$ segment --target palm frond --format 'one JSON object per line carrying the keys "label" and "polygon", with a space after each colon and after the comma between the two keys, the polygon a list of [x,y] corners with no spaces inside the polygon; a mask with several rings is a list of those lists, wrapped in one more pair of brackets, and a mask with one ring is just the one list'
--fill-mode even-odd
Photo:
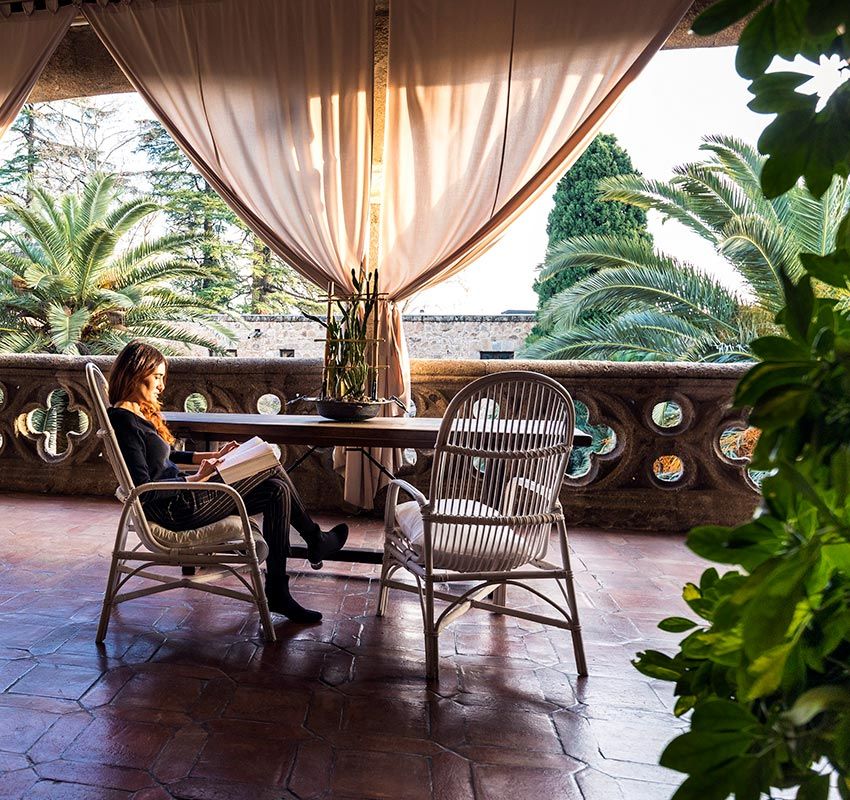
{"label": "palm frond", "polygon": [[114,198],[117,181],[117,175],[99,173],[94,175],[85,183],[79,203],[77,216],[83,226],[88,227],[101,222]]}
{"label": "palm frond", "polygon": [[163,343],[174,342],[189,346],[201,347],[207,349],[220,350],[221,346],[220,342],[184,328],[176,324],[165,322],[147,322],[128,327],[127,331],[132,333],[134,338],[153,340]]}
{"label": "palm frond", "polygon": [[691,209],[688,194],[670,182],[650,180],[634,174],[625,174],[603,178],[598,184],[600,200],[622,202],[647,210],[656,210],[666,219],[673,219],[681,223],[701,237],[713,243],[716,238],[716,232]]}
{"label": "palm frond", "polygon": [[677,337],[664,330],[645,328],[622,322],[620,317],[600,323],[587,322],[543,337],[524,349],[520,355],[527,358],[591,360],[632,361],[658,360],[663,361],[675,361],[680,359],[683,348],[679,346]]}
{"label": "palm frond", "polygon": [[208,277],[208,272],[200,265],[185,260],[173,260],[160,262],[146,263],[129,270],[119,277],[108,281],[104,278],[104,284],[115,290],[121,291],[130,286],[141,288],[153,284],[173,281],[179,278],[203,278]]}
{"label": "palm frond", "polygon": [[30,183],[29,190],[33,198],[37,204],[43,211],[55,228],[60,231],[66,244],[71,241],[71,231],[68,225],[68,221],[64,213],[62,213],[61,207],[57,207],[51,195],[46,191],[34,183]]}
{"label": "palm frond", "polygon": [[104,282],[116,285],[125,285],[126,275],[135,269],[163,256],[173,257],[197,242],[197,237],[184,233],[173,233],[153,239],[148,239],[126,250],[112,260],[104,274]]}
{"label": "palm frond", "polygon": [[601,270],[551,298],[543,311],[543,318],[559,326],[574,325],[582,314],[595,309],[604,313],[616,315],[648,307],[689,318],[709,327],[732,328],[738,301],[731,291],[718,282],[696,271],[688,272],[681,269],[678,264],[663,266],[632,266]]}
{"label": "palm frond", "polygon": [[0,250],[0,272],[12,275],[23,276],[26,271],[34,262],[30,259],[21,257],[8,251]]}
{"label": "palm frond", "polygon": [[141,221],[160,210],[160,205],[150,198],[138,198],[119,206],[105,215],[101,224],[106,228],[110,230],[119,238],[136,226]]}
{"label": "palm frond", "polygon": [[832,251],[835,244],[835,237],[839,221],[848,208],[848,181],[839,177],[835,177],[826,193],[819,199],[815,198],[805,189],[796,187],[787,193],[789,212],[783,222],[796,240],[800,251],[822,255]]}
{"label": "palm frond", "polygon": [[27,208],[7,198],[0,198],[0,206],[4,207],[11,218],[36,242],[38,247],[51,261],[54,269],[61,269],[67,262],[70,255],[67,239],[64,235],[64,230],[54,226],[49,219],[42,216],[34,209]]}
{"label": "palm frond", "polygon": [[76,241],[74,247],[74,276],[78,301],[82,301],[92,290],[91,282],[103,270],[106,263],[114,251],[118,238],[114,231],[99,225],[88,228]]}
{"label": "palm frond", "polygon": [[40,331],[31,328],[11,329],[0,325],[0,353],[14,353],[19,354],[45,352],[49,346],[49,341]]}
{"label": "palm frond", "polygon": [[722,174],[726,176],[746,194],[759,213],[778,221],[786,202],[784,196],[771,201],[765,199],[761,189],[760,176],[765,160],[753,146],[736,137],[719,134],[705,136],[699,149],[711,153],[713,157],[711,163],[716,164]]}
{"label": "palm frond", "polygon": [[722,229],[731,218],[739,214],[751,214],[755,212],[754,203],[742,188],[713,166],[702,163],[691,163],[674,168],[675,177],[670,182],[680,187],[688,196],[691,209],[703,220],[714,229]]}
{"label": "palm frond", "polygon": [[783,272],[797,278],[802,270],[798,255],[799,249],[781,226],[774,224],[760,216],[740,216],[732,219],[724,228],[724,237],[719,246],[719,252],[726,257],[753,289],[759,304],[775,313],[784,303],[780,276]]}
{"label": "palm frond", "polygon": [[47,255],[36,240],[27,240],[24,235],[19,235],[4,231],[0,240],[0,244],[8,243],[17,248],[18,253],[21,254],[30,261],[39,265],[47,271],[57,272],[56,266]]}
{"label": "palm frond", "polygon": [[90,318],[89,310],[83,308],[72,311],[56,304],[50,304],[46,310],[48,325],[48,334],[55,350],[61,354],[79,354],[78,346],[82,338],[83,330]]}

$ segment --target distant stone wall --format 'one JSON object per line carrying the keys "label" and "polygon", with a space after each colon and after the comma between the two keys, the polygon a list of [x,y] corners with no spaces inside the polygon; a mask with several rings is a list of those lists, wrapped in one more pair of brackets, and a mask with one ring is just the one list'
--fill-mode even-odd
{"label": "distant stone wall", "polygon": [[[447,359],[477,360],[488,355],[498,358],[500,354],[516,354],[534,325],[534,316],[517,314],[513,315],[408,315],[403,318],[411,359]],[[221,346],[229,351],[230,356],[257,358],[293,357],[298,358],[321,358],[323,354],[322,327],[299,315],[245,315],[243,327],[230,326],[236,334],[235,342],[229,343],[221,336]],[[195,356],[205,356],[207,352],[197,348],[191,353]]]}

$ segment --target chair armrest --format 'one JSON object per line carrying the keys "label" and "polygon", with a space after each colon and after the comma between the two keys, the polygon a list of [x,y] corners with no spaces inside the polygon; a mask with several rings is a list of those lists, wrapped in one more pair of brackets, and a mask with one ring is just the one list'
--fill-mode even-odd
{"label": "chair armrest", "polygon": [[397,504],[399,490],[402,489],[414,499],[420,505],[420,511],[430,510],[430,505],[428,500],[421,492],[408,482],[401,479],[393,479],[389,483],[385,506],[385,529],[389,531],[392,529],[395,523],[395,511]]}
{"label": "chair armrest", "polygon": [[[214,482],[179,482],[176,491],[208,491],[219,492],[229,495],[234,502],[242,523],[243,533],[247,544],[253,547],[253,540],[250,523],[244,501],[238,491],[226,484]],[[140,498],[145,494],[160,491],[175,492],[175,481],[160,481],[146,483],[133,489],[125,502],[129,504]]]}

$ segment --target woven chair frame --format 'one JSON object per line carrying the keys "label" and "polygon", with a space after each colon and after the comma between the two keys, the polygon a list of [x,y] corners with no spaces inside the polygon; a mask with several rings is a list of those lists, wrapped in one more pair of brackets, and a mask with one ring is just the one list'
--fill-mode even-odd
{"label": "woven chair frame", "polygon": [[[136,487],[133,483],[108,416],[108,383],[99,368],[92,363],[86,363],[86,376],[97,419],[97,435],[102,442],[104,454],[118,482],[116,497],[123,505],[116,533],[96,640],[99,644],[105,639],[112,610],[122,602],[179,588],[189,588],[252,603],[258,610],[265,640],[274,642],[276,638],[264,591],[252,526],[244,502],[238,492],[225,483],[187,483],[179,485],[180,491],[215,491],[230,495],[238,514],[225,522],[240,529],[239,536],[230,535],[198,544],[180,546],[156,536],[146,516],[140,497],[151,492],[174,491],[174,482],[152,482]],[[177,577],[159,570],[164,567],[212,567],[196,575]],[[133,591],[122,591],[132,578],[146,579],[149,583]],[[219,584],[223,578],[236,576],[243,589],[235,589]],[[131,544],[129,538],[132,533],[136,541]],[[221,526],[221,521],[208,527]]]}
{"label": "woven chair frame", "polygon": [[[385,515],[385,542],[378,615],[386,614],[389,588],[418,593],[422,607],[428,681],[438,680],[438,635],[449,623],[473,607],[536,621],[571,631],[579,675],[587,674],[564,518],[559,496],[571,449],[575,420],[574,404],[568,392],[553,379],[530,371],[510,371],[479,378],[460,391],[450,403],[443,418],[436,443],[428,498],[402,479],[390,482]],[[556,611],[555,617],[507,607],[507,585],[526,588]],[[418,503],[422,538],[411,539],[400,524],[396,514],[401,489]],[[528,584],[543,579],[555,581],[560,601],[555,601]],[[560,548],[561,565],[545,561],[553,528]],[[437,584],[474,584],[460,592],[437,589]],[[402,569],[412,574],[414,584],[393,578]],[[447,601],[447,606],[438,616],[433,600]]]}

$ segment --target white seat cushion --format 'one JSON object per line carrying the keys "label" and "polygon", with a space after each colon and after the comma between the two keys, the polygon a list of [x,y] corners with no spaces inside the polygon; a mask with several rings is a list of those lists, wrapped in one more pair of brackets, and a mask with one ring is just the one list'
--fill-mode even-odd
{"label": "white seat cushion", "polygon": [[[244,543],[242,524],[241,518],[237,515],[231,515],[217,522],[194,529],[182,531],[173,531],[149,521],[148,524],[153,537],[162,547],[173,548],[207,546],[222,550],[234,549],[239,549],[239,545]],[[268,547],[255,521],[249,519],[259,562],[264,561],[268,554]]]}
{"label": "white seat cushion", "polygon": [[[450,525],[445,523],[431,523],[434,568],[464,571],[489,571],[495,569],[513,569],[526,561],[522,554],[524,547],[523,539],[510,528],[505,526],[494,528],[485,524]],[[420,560],[424,560],[424,524],[417,501],[399,504],[396,508],[396,519],[398,527],[411,543]],[[444,499],[437,502],[434,513],[470,517],[499,517],[499,511],[482,503],[460,499]],[[506,551],[512,556],[506,563],[504,557]],[[492,543],[494,538],[499,545],[493,551]],[[456,545],[454,540],[460,540]]]}

